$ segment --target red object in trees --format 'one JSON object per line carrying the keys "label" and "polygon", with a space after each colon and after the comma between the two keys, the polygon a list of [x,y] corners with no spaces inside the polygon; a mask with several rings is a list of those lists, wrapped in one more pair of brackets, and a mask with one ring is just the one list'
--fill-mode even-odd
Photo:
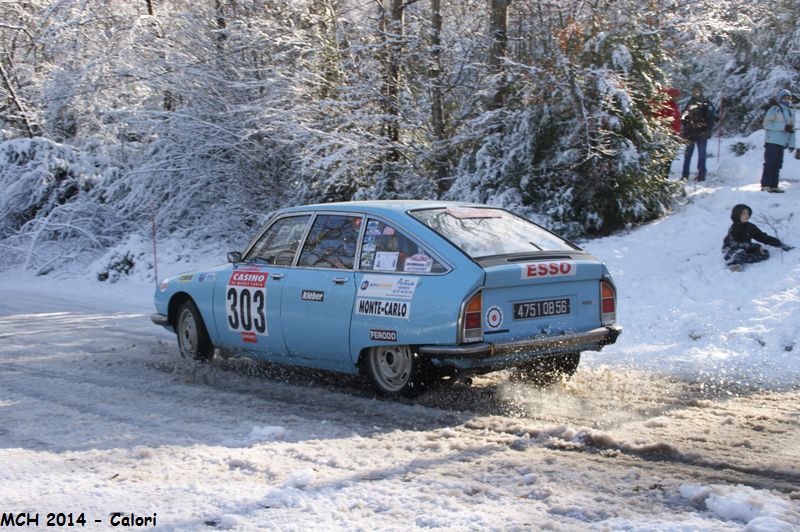
{"label": "red object in trees", "polygon": [[676,98],[680,95],[680,91],[676,88],[669,88],[667,89],[661,89],[670,97],[662,102],[656,116],[666,119],[672,119],[671,124],[673,131],[680,136],[681,130],[681,113]]}

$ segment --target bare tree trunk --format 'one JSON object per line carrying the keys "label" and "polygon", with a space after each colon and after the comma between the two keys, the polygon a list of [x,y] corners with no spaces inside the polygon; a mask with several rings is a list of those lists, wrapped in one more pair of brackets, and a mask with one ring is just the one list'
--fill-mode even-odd
{"label": "bare tree trunk", "polygon": [[511,0],[491,0],[490,22],[491,44],[489,58],[489,64],[491,72],[498,78],[498,84],[491,102],[491,109],[497,109],[503,106],[508,89],[506,81],[502,75],[504,72],[504,62],[506,58],[508,46],[508,10]]}
{"label": "bare tree trunk", "polygon": [[431,81],[431,120],[434,138],[434,146],[433,153],[436,179],[439,195],[443,194],[448,190],[451,183],[447,178],[447,167],[445,143],[445,130],[442,89],[441,40],[442,25],[441,6],[441,0],[431,0],[431,66],[429,74]]}
{"label": "bare tree trunk", "polygon": [[33,128],[29,120],[28,114],[22,102],[17,95],[10,78],[1,61],[0,62],[0,75],[12,101],[19,111],[20,117],[26,129],[29,138],[34,138],[34,133]]}
{"label": "bare tree trunk", "polygon": [[154,14],[152,2],[152,0],[146,0],[147,12],[149,16],[153,16]]}
{"label": "bare tree trunk", "polygon": [[224,4],[223,0],[215,0],[215,7],[217,31],[217,36],[216,38],[218,51],[222,54],[224,47],[224,43],[227,38],[227,34],[225,30],[227,29],[227,23]]}

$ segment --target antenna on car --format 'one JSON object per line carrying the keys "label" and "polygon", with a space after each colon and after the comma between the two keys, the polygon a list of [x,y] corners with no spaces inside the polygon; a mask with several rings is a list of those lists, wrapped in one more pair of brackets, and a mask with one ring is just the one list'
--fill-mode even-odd
{"label": "antenna on car", "polygon": [[157,288],[159,284],[158,268],[157,261],[157,240],[156,236],[157,232],[155,209],[154,204],[151,208],[151,221],[152,231],[153,253],[154,275],[154,282]]}

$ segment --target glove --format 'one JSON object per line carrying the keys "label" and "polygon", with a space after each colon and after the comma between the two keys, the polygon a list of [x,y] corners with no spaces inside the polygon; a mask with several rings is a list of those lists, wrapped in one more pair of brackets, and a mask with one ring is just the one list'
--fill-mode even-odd
{"label": "glove", "polygon": [[794,249],[794,247],[786,244],[782,244],[780,247],[781,250],[785,251],[789,251],[793,249]]}
{"label": "glove", "polygon": [[795,128],[794,127],[794,126],[790,124],[786,124],[784,128],[784,130],[788,133],[793,133]]}

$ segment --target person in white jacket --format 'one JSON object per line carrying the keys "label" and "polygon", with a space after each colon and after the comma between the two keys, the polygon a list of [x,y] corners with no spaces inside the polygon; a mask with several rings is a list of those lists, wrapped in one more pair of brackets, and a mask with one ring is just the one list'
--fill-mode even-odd
{"label": "person in white jacket", "polygon": [[765,146],[763,171],[761,181],[761,191],[784,193],[784,190],[778,187],[779,175],[783,162],[784,150],[791,152],[795,149],[795,117],[792,105],[792,95],[790,91],[783,89],[777,95],[778,103],[769,109],[763,121],[763,126],[765,130]]}

